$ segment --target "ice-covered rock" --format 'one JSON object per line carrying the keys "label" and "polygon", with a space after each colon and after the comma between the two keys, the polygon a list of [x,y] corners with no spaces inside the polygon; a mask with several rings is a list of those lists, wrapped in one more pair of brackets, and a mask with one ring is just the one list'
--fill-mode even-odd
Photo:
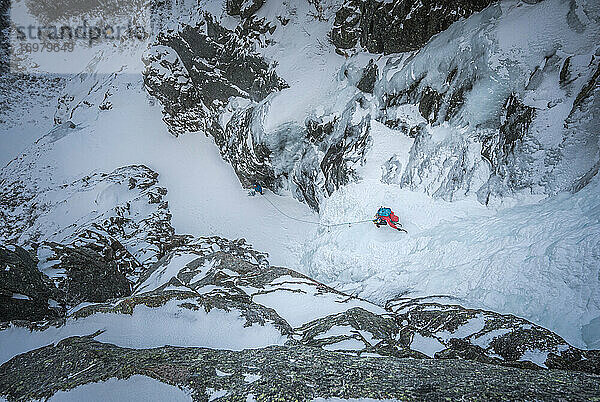
{"label": "ice-covered rock", "polygon": [[372,53],[381,53],[388,54],[416,50],[423,46],[432,36],[447,29],[452,23],[473,13],[481,10],[493,2],[489,0],[465,0],[449,2],[433,0],[409,1],[400,0],[388,1],[360,0],[349,0],[344,2],[341,8],[336,12],[334,24],[330,36],[333,43],[340,49],[351,49],[358,45]]}
{"label": "ice-covered rock", "polygon": [[[477,193],[481,203],[488,203],[491,197],[505,196],[516,191],[551,194],[577,187],[578,180],[593,170],[598,160],[598,136],[590,127],[598,124],[593,94],[598,88],[598,50],[595,38],[600,30],[596,22],[600,12],[596,6],[588,7],[574,2],[550,1],[533,4],[505,1],[491,5],[479,13],[455,23],[414,54],[389,59],[375,90],[380,97],[382,112],[377,118],[393,127],[407,126],[411,129],[415,126],[396,116],[405,105],[415,104],[430,126],[420,130],[412,150],[409,163],[397,183],[410,188],[423,190],[435,196],[450,199],[468,193]],[[490,178],[481,184],[480,178],[486,175]]]}

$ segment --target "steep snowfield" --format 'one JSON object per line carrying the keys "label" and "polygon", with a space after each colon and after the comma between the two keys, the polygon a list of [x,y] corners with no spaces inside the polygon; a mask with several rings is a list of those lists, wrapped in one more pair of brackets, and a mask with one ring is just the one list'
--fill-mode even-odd
{"label": "steep snowfield", "polygon": [[433,295],[448,295],[458,297],[463,305],[480,307],[524,317],[556,331],[575,345],[597,347],[599,334],[597,326],[590,326],[582,337],[581,328],[600,315],[599,265],[600,235],[600,184],[597,178],[590,186],[575,195],[561,194],[536,204],[522,205],[494,211],[482,207],[473,200],[452,202],[435,201],[425,195],[395,188],[391,185],[367,181],[351,185],[335,194],[328,200],[322,216],[329,221],[361,219],[365,217],[365,211],[375,211],[381,205],[392,206],[409,232],[404,234],[385,228],[378,229],[368,223],[339,228],[324,229],[310,242],[303,260],[308,268],[308,273],[317,279],[380,303],[402,294],[413,297]]}
{"label": "steep snowfield", "polygon": [[[248,197],[229,165],[222,160],[215,144],[201,132],[172,137],[162,119],[160,107],[145,92],[140,74],[122,74],[118,76],[90,75],[75,79],[67,90],[83,99],[90,96],[95,106],[110,89],[111,110],[80,107],[71,118],[77,128],[28,148],[23,158],[30,164],[23,177],[57,187],[99,171],[108,172],[122,166],[143,163],[160,174],[160,184],[168,189],[167,197],[176,232],[202,236],[217,235],[229,238],[245,237],[256,249],[269,252],[272,265],[284,265],[378,303],[402,293],[412,296],[447,295],[459,298],[464,304],[522,316],[555,331],[577,347],[600,347],[600,182],[598,178],[577,194],[561,193],[549,198],[535,197],[507,198],[495,207],[483,207],[472,195],[452,202],[430,198],[419,185],[413,191],[381,181],[386,163],[395,155],[401,173],[409,163],[412,139],[371,119],[373,143],[359,174],[363,180],[340,189],[324,202],[321,217],[288,196],[265,195],[288,215],[306,221],[328,224],[369,219],[381,204],[392,207],[409,234],[403,234],[367,223],[330,228],[288,219],[261,197]],[[275,32],[276,45],[258,50],[267,57],[278,61],[277,72],[291,87],[266,99],[263,128],[267,134],[288,122],[302,122],[310,115],[322,116],[345,108],[354,91],[342,71],[351,75],[367,63],[368,55],[359,54],[347,60],[335,54],[326,39],[328,23],[306,17],[308,4],[301,6],[270,4],[258,13],[271,19],[289,6],[297,16],[283,33]],[[496,55],[509,54],[520,63],[519,82],[515,83],[511,74],[490,76],[468,100],[464,119],[476,123],[488,119],[488,106],[499,107],[500,99],[525,79],[524,71],[533,69],[548,49],[523,52],[531,43],[559,43],[564,52],[577,53],[573,63],[581,67],[595,49],[578,49],[579,37],[563,36],[564,18],[569,11],[568,2],[549,1],[542,3],[543,15],[538,19],[534,6],[508,1],[501,6],[512,19],[506,19],[499,29]],[[444,32],[435,38],[430,52],[404,63],[405,56],[377,60],[381,66],[391,59],[385,87],[402,87],[402,80],[430,67],[432,60],[444,60],[434,52],[446,46]],[[472,141],[465,127],[442,125],[430,129],[434,143],[449,146],[428,160],[435,174],[452,155],[454,145]],[[571,109],[564,105],[546,109],[533,129],[537,136],[551,145],[559,140],[551,129],[561,122],[555,116]],[[531,105],[563,96],[543,80],[538,99],[527,99]],[[482,185],[487,167],[481,159],[472,161],[479,165],[472,181]],[[482,18],[502,18],[490,10],[467,20],[474,24]],[[31,134],[31,126],[10,128],[10,135]],[[492,59],[499,75],[512,60]],[[17,149],[2,149],[2,162],[16,155]],[[453,45],[470,48],[482,43],[463,43],[455,36]],[[415,110],[401,110],[407,119],[420,119]],[[478,146],[470,143],[469,157],[480,157]],[[375,112],[374,108],[357,111],[357,119]],[[448,35],[459,34],[461,25],[455,25]],[[264,302],[283,304],[284,296]],[[211,11],[219,15],[222,9],[211,4]],[[581,7],[594,7],[593,2],[581,2]],[[539,21],[536,25],[523,24],[523,20]],[[584,35],[594,35],[598,31],[586,31]],[[299,314],[291,308],[291,318]],[[131,71],[142,70],[138,64]]]}

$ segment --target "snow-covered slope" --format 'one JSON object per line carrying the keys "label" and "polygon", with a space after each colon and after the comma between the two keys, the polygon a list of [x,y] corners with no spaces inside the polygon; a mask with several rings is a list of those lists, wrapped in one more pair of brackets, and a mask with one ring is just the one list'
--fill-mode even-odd
{"label": "snow-covered slope", "polygon": [[599,334],[600,294],[597,250],[600,240],[600,184],[597,178],[576,195],[561,194],[537,203],[504,208],[496,211],[483,207],[474,200],[448,202],[432,199],[422,194],[396,189],[385,184],[367,181],[350,185],[329,198],[323,209],[323,219],[332,222],[363,219],[366,211],[374,211],[381,205],[393,205],[409,234],[404,235],[384,228],[377,229],[371,225],[358,225],[323,230],[309,243],[303,259],[311,276],[337,287],[380,303],[399,295],[421,296],[436,295],[449,295],[457,297],[465,304],[518,315],[555,330],[575,344],[596,348]]}
{"label": "snow-covered slope", "polygon": [[[392,298],[446,295],[469,307],[518,315],[554,331],[579,348],[600,348],[600,200],[598,126],[600,9],[596,2],[547,0],[535,4],[514,0],[500,1],[449,26],[416,51],[378,56],[356,46],[341,53],[328,39],[342,1],[244,1],[238,13],[214,1],[162,3],[153,9],[161,32],[148,39],[148,48],[123,55],[108,46],[100,48],[108,61],[91,59],[86,73],[70,76],[58,100],[51,130],[47,104],[37,110],[45,115],[29,122],[22,118],[2,127],[2,144],[11,135],[40,139],[21,153],[23,139],[3,149],[1,161],[11,161],[0,171],[0,240],[38,249],[41,270],[49,270],[57,260],[50,242],[80,245],[82,232],[90,230],[121,243],[138,264],[131,281],[141,278],[135,296],[174,284],[199,291],[178,276],[197,257],[187,249],[172,267],[163,260],[177,244],[168,240],[176,233],[200,237],[244,238],[255,248],[269,254],[269,263],[289,267],[333,287],[382,306]],[[67,325],[43,342],[106,326],[105,341],[111,341],[116,327],[130,325],[146,348],[167,342],[163,337],[153,344],[137,325],[156,318],[166,325],[176,316],[181,345],[239,348],[281,344],[289,338],[268,325],[254,326],[253,343],[227,337],[227,331],[210,331],[220,321],[237,334],[247,330],[236,311],[231,314],[192,313],[170,304],[157,311],[142,305],[130,321],[115,314],[95,315]],[[313,305],[340,306],[333,290],[323,296],[313,280],[281,289],[273,282],[241,288],[245,297],[276,312],[310,341],[324,345],[306,326],[314,320],[346,311],[323,308],[311,315]],[[381,205],[392,207],[409,233],[403,234],[365,222],[333,227],[328,225],[369,220]],[[321,338],[339,339],[339,349],[355,347],[361,338],[349,329],[329,327]],[[421,333],[414,343],[427,355],[445,345],[442,336],[428,342]],[[265,196],[248,197],[245,187],[259,180],[267,189]],[[201,327],[209,330],[193,342],[186,336]],[[106,73],[119,59],[123,62],[114,73]],[[169,224],[165,231],[155,230],[155,223]],[[15,329],[11,342],[23,335]],[[120,224],[102,226],[112,219]]]}

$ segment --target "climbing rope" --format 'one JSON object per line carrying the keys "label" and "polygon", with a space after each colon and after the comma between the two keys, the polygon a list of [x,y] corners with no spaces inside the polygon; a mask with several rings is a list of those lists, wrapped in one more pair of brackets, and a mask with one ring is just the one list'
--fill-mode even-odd
{"label": "climbing rope", "polygon": [[286,217],[293,220],[300,222],[322,226],[329,227],[333,227],[345,225],[349,225],[368,222],[372,222],[372,219],[349,222],[345,222],[333,224],[327,224],[315,221],[310,221],[294,217],[289,215],[276,206],[264,193],[261,198],[266,199],[269,204],[281,214]]}

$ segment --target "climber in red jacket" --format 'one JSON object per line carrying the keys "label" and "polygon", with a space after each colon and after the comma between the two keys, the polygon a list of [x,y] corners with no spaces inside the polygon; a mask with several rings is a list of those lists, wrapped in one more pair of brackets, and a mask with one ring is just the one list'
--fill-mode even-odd
{"label": "climber in red jacket", "polygon": [[373,221],[378,228],[383,225],[388,225],[393,228],[400,231],[405,231],[405,230],[396,226],[397,222],[400,226],[402,225],[398,223],[399,219],[390,208],[382,207],[378,210]]}

